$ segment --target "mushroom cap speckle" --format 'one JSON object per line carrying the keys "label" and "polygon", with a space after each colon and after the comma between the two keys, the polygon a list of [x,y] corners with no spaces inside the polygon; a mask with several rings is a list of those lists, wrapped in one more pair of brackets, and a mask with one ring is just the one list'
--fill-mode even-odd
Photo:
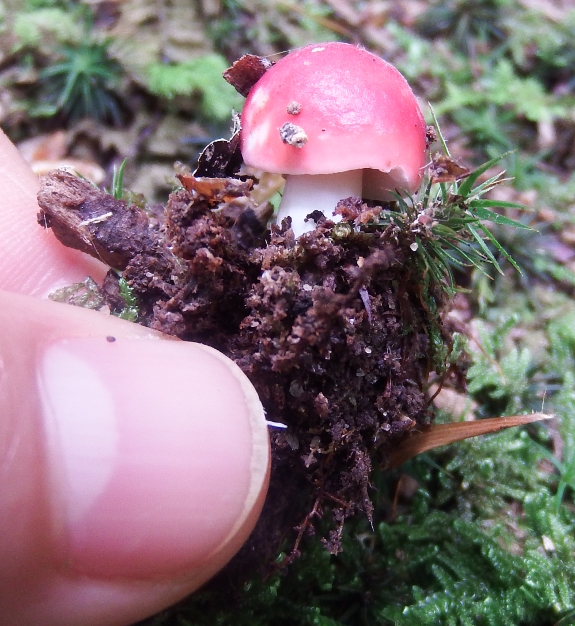
{"label": "mushroom cap speckle", "polygon": [[[251,89],[242,111],[240,143],[245,164],[267,171],[285,174],[328,174],[364,168],[364,184],[380,192],[384,189],[403,188],[414,191],[418,188],[425,163],[426,126],[415,97],[407,82],[395,67],[371,53],[354,45],[333,42],[306,46],[287,55],[270,68]],[[303,146],[286,142],[279,130],[287,123],[296,124],[308,137]],[[377,191],[368,197],[379,199],[384,195]],[[294,102],[300,105],[297,115],[293,115]]]}

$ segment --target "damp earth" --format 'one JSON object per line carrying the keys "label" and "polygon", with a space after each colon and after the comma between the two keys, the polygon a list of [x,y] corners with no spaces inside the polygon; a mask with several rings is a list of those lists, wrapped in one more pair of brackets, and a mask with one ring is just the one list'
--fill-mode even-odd
{"label": "damp earth", "polygon": [[[137,322],[185,340],[204,343],[231,357],[254,383],[269,419],[286,427],[270,429],[272,468],[270,489],[262,517],[245,550],[253,556],[255,545],[261,562],[275,558],[280,548],[296,558],[304,535],[313,532],[318,519],[330,518],[322,540],[330,553],[340,552],[344,520],[357,514],[373,519],[371,475],[374,467],[394,466],[400,442],[432,420],[428,387],[429,377],[445,375],[452,330],[443,318],[448,302],[443,291],[426,280],[414,259],[414,234],[390,222],[384,227],[378,222],[382,211],[393,212],[393,207],[370,206],[359,198],[345,198],[337,205],[338,223],[315,211],[309,215],[316,228],[295,239],[289,219],[268,228],[271,206],[253,201],[259,181],[255,175],[243,175],[235,138],[206,148],[195,174],[179,173],[180,187],[173,192],[165,206],[151,208],[116,199],[73,174],[58,170],[44,178],[39,196],[39,223],[52,228],[63,244],[83,250],[111,265],[103,284],[89,286],[99,306],[119,315],[127,308],[125,289],[137,303]],[[61,297],[73,301],[69,290]]]}

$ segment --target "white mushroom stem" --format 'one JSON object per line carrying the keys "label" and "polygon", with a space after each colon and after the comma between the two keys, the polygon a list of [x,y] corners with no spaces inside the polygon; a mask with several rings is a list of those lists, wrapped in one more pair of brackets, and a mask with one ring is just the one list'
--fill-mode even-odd
{"label": "white mushroom stem", "polygon": [[311,219],[305,222],[306,216],[316,210],[322,211],[327,218],[338,222],[341,217],[332,215],[339,201],[345,198],[362,195],[362,179],[363,169],[331,174],[309,175],[287,175],[286,183],[277,216],[277,223],[280,224],[283,219],[289,216],[292,218],[292,229],[296,237],[315,228],[315,222]]}

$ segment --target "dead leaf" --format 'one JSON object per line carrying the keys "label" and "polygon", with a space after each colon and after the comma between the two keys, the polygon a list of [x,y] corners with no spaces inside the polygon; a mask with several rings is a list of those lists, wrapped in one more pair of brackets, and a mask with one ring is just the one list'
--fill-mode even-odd
{"label": "dead leaf", "polygon": [[92,182],[96,185],[100,185],[104,181],[106,174],[104,169],[97,164],[93,162],[81,159],[71,158],[65,158],[58,160],[39,160],[31,163],[31,169],[38,177],[43,176],[54,170],[70,170],[77,173],[84,178]]}
{"label": "dead leaf", "polygon": [[434,126],[428,125],[426,128],[426,148],[429,149],[432,144],[438,140],[437,132]]}
{"label": "dead leaf", "polygon": [[20,153],[27,162],[31,164],[35,161],[46,161],[57,160],[65,157],[68,147],[68,139],[66,131],[62,130],[58,130],[48,134],[37,135],[18,144],[18,149]]}
{"label": "dead leaf", "polygon": [[110,49],[113,56],[118,59],[131,78],[144,86],[148,85],[149,66],[160,61],[177,63],[188,61],[192,58],[213,52],[213,46],[204,26],[199,3],[182,0],[123,0],[117,3],[118,14],[113,27],[107,33],[112,41]]}
{"label": "dead leaf", "polygon": [[452,158],[440,153],[436,153],[432,158],[432,162],[429,167],[429,173],[432,183],[439,183],[454,182],[468,176],[471,172],[471,170],[459,164]]}
{"label": "dead leaf", "polygon": [[220,139],[213,141],[206,146],[198,158],[198,164],[194,174],[195,177],[199,177],[222,178],[232,176],[237,173],[242,163],[242,158],[239,146],[239,131],[234,133],[230,140]]}
{"label": "dead leaf", "polygon": [[539,421],[551,419],[556,416],[540,413],[532,414],[490,418],[468,422],[463,422],[444,424],[433,424],[424,430],[414,432],[410,437],[406,437],[391,453],[387,460],[386,469],[391,469],[399,466],[414,456],[435,448],[465,439],[485,434],[497,432],[504,429]]}
{"label": "dead leaf", "polygon": [[252,184],[252,180],[242,181],[237,179],[225,178],[210,178],[198,177],[188,174],[176,174],[178,178],[187,191],[194,191],[205,198],[209,204],[214,205],[223,202],[231,202],[233,199],[244,196],[249,192]]}
{"label": "dead leaf", "polygon": [[263,57],[251,54],[246,54],[236,61],[223,74],[224,79],[238,91],[242,96],[246,97],[253,86],[274,63]]}
{"label": "dead leaf", "polygon": [[467,395],[447,387],[439,388],[438,384],[434,383],[429,387],[429,392],[433,399],[433,403],[434,407],[446,412],[456,419],[461,418],[465,421],[472,421],[476,419],[474,412],[478,408],[478,404]]}
{"label": "dead leaf", "polygon": [[251,192],[251,196],[255,204],[259,205],[270,200],[273,196],[283,188],[285,184],[285,179],[279,174],[264,172],[254,168],[245,167],[241,170],[245,175],[253,177],[256,181]]}
{"label": "dead leaf", "polygon": [[20,143],[18,147],[20,152],[33,171],[38,176],[43,176],[56,169],[72,169],[98,186],[105,180],[105,170],[95,162],[91,160],[67,156],[68,149],[70,141],[67,132],[63,130],[58,130],[52,133],[37,136]]}

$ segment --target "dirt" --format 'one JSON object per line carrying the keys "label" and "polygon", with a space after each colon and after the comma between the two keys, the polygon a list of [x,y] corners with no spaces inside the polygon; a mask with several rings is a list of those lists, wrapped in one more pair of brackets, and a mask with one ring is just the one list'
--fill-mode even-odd
{"label": "dirt", "polygon": [[426,384],[437,360],[437,338],[449,349],[451,336],[441,320],[446,303],[443,292],[428,285],[413,258],[413,238],[392,223],[384,228],[377,223],[382,207],[367,206],[360,198],[344,198],[336,208],[342,219],[337,224],[315,211],[316,229],[295,239],[289,221],[267,228],[270,205],[256,206],[249,190],[257,180],[237,175],[238,161],[228,141],[205,152],[202,173],[216,176],[179,175],[184,187],[172,193],[166,206],[148,210],[112,197],[72,174],[60,171],[44,177],[39,197],[39,224],[51,226],[63,244],[83,250],[113,266],[99,291],[110,311],[119,313],[126,304],[119,285],[120,272],[139,302],[138,322],[169,334],[211,345],[234,360],[255,385],[270,421],[286,425],[285,429],[270,429],[273,460],[270,491],[261,520],[244,551],[261,565],[275,558],[281,546],[295,558],[305,531],[313,532],[316,520],[330,512],[332,530],[322,539],[330,552],[338,553],[344,520],[357,513],[373,518],[370,476],[374,465],[385,465],[391,450],[412,431],[432,420]]}

